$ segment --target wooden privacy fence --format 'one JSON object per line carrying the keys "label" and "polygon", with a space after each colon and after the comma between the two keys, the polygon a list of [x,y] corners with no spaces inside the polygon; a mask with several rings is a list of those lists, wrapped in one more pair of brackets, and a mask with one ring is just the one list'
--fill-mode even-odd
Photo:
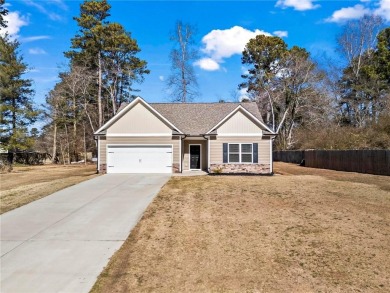
{"label": "wooden privacy fence", "polygon": [[390,150],[307,150],[303,151],[274,151],[274,161],[279,161],[295,163],[301,163],[304,159],[304,165],[307,167],[330,169],[340,171],[344,171],[364,173],[379,175],[390,175]]}
{"label": "wooden privacy fence", "polygon": [[284,162],[300,164],[304,158],[304,155],[305,151],[303,150],[293,150],[289,151],[274,151],[273,153],[273,157],[274,161],[280,161]]}

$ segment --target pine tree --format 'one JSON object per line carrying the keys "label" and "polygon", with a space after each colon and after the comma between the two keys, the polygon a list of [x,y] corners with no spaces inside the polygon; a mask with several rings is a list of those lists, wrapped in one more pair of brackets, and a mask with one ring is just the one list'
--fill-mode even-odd
{"label": "pine tree", "polygon": [[[110,118],[116,111],[122,99],[125,97],[131,98],[129,92],[132,91],[132,81],[142,81],[144,74],[150,73],[146,68],[146,62],[140,59],[135,56],[140,50],[137,43],[125,29],[118,23],[110,23],[107,19],[110,15],[109,11],[111,7],[106,0],[99,1],[93,0],[91,1],[85,1],[80,7],[80,17],[74,17],[79,27],[79,32],[72,40],[71,50],[65,53],[66,57],[70,58],[72,65],[82,66],[87,68],[92,72],[96,72],[97,88],[91,90],[97,96],[97,100],[99,123],[99,128],[104,122],[105,118]],[[105,99],[104,93],[108,93],[109,98]],[[104,112],[109,113],[104,118]]]}
{"label": "pine tree", "polygon": [[0,89],[1,103],[0,107],[1,111],[1,127],[0,129],[1,137],[0,141],[5,149],[12,150],[26,149],[32,146],[32,142],[28,135],[27,127],[35,121],[38,115],[38,111],[34,109],[32,99],[33,91],[31,88],[31,80],[21,77],[27,72],[27,66],[24,62],[18,51],[19,43],[15,40],[11,40],[7,34],[3,37],[0,37]]}
{"label": "pine tree", "polygon": [[4,0],[0,0],[0,29],[1,27],[5,28],[7,27],[7,23],[4,19],[4,15],[5,17],[8,13],[8,10],[3,6],[5,3],[5,1]]}

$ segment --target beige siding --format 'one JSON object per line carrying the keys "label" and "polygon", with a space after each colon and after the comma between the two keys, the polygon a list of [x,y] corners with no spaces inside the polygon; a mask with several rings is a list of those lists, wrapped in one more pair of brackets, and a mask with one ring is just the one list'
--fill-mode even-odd
{"label": "beige siding", "polygon": [[257,134],[262,135],[262,131],[260,127],[253,122],[250,118],[240,111],[238,111],[218,128],[217,131],[218,134]]}
{"label": "beige siding", "polygon": [[180,160],[180,155],[179,153],[180,149],[179,145],[180,143],[180,139],[175,137],[108,137],[104,138],[100,138],[100,164],[106,164],[106,146],[109,144],[138,145],[173,145],[173,164],[179,164]]}
{"label": "beige siding", "polygon": [[259,143],[258,147],[259,159],[259,163],[262,164],[270,164],[271,153],[270,148],[270,140],[268,139],[262,139]]}
{"label": "beige siding", "polygon": [[223,143],[258,143],[258,162],[261,164],[270,164],[270,143],[269,139],[263,139],[260,137],[244,137],[246,136],[240,137],[218,137],[217,135],[216,139],[210,140],[210,164],[223,164]]}
{"label": "beige siding", "polygon": [[189,170],[189,165],[190,167],[189,160],[189,145],[192,144],[201,144],[201,166],[202,170],[207,170],[208,166],[207,161],[208,157],[207,150],[207,141],[205,140],[185,140],[183,143],[183,170]]}
{"label": "beige siding", "polygon": [[107,129],[107,134],[147,134],[172,134],[171,128],[164,122],[148,109],[141,103],[138,103],[126,113]]}
{"label": "beige siding", "polygon": [[99,156],[100,162],[99,160],[99,165],[102,164],[106,164],[106,146],[107,142],[106,137],[99,137],[99,148],[98,153],[99,151]]}

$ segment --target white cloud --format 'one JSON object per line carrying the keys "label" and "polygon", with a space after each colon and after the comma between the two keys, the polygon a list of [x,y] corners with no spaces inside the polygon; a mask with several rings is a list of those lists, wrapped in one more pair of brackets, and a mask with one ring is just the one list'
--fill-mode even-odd
{"label": "white cloud", "polygon": [[243,88],[239,90],[239,101],[241,101],[249,99],[248,93],[247,92],[247,88]]}
{"label": "white cloud", "polygon": [[355,6],[342,8],[334,12],[331,17],[328,18],[324,21],[330,22],[341,23],[350,20],[358,19],[362,17],[367,14],[374,14],[383,17],[386,21],[390,21],[390,0],[381,0],[374,4],[378,8],[370,9],[369,4],[373,2],[365,0],[361,0],[362,4],[356,4]]}
{"label": "white cloud", "polygon": [[321,6],[317,4],[316,5],[312,3],[317,0],[278,0],[275,6],[283,8],[283,9],[291,7],[299,11],[312,10],[317,8]]}
{"label": "white cloud", "polygon": [[19,33],[21,27],[29,25],[28,24],[28,20],[26,16],[21,15],[18,11],[13,11],[15,12],[9,12],[8,15],[4,16],[4,20],[7,21],[7,28],[1,28],[0,30],[0,34],[3,35],[7,32],[10,36],[17,37],[18,31]]}
{"label": "white cloud", "polygon": [[249,74],[249,71],[247,67],[241,66],[241,70],[242,74],[246,75]]}
{"label": "white cloud", "polygon": [[36,47],[37,48],[31,48],[28,50],[29,54],[36,55],[43,55],[48,53],[44,50],[40,48]]}
{"label": "white cloud", "polygon": [[334,22],[339,23],[337,22],[342,22],[353,19],[358,19],[365,15],[365,14],[369,14],[371,13],[370,9],[367,8],[360,4],[358,4],[352,7],[341,8],[341,9],[334,12],[333,12],[332,16],[326,19],[327,22]]}
{"label": "white cloud", "polygon": [[51,37],[46,35],[42,35],[40,36],[23,37],[20,38],[20,42],[26,43],[30,42],[39,41],[37,40],[51,39]]}
{"label": "white cloud", "polygon": [[211,58],[205,57],[195,62],[194,65],[198,66],[202,69],[208,71],[213,71],[218,70],[220,69],[220,65],[214,60]]}
{"label": "white cloud", "polygon": [[274,31],[273,34],[281,38],[286,37],[288,37],[288,32],[286,31]]}
{"label": "white cloud", "polygon": [[272,34],[256,29],[255,31],[251,31],[239,26],[235,26],[231,28],[224,30],[213,30],[202,38],[202,43],[206,46],[202,51],[216,61],[221,60],[224,58],[228,58],[235,54],[241,54],[245,46],[249,40],[257,35],[266,35],[270,36]]}
{"label": "white cloud", "polygon": [[160,81],[164,81],[165,79],[166,78],[162,75],[160,75],[159,78]]}
{"label": "white cloud", "polygon": [[235,26],[225,30],[213,30],[202,38],[202,42],[205,46],[201,50],[206,56],[194,63],[196,65],[206,70],[212,71],[220,69],[220,63],[223,63],[224,58],[229,58],[236,54],[241,54],[249,40],[259,34],[271,36],[271,34],[261,30],[256,29],[255,31],[251,31],[239,26]]}
{"label": "white cloud", "polygon": [[388,21],[390,21],[390,0],[382,0],[379,2],[379,6],[374,12],[374,13],[381,16]]}
{"label": "white cloud", "polygon": [[[39,11],[44,14],[48,16],[49,18],[50,19],[54,21],[59,21],[63,20],[63,17],[60,15],[47,9],[47,5],[44,6],[38,3],[31,0],[25,0],[25,2],[24,3],[30,6],[34,7]],[[58,3],[62,3],[62,1],[61,1],[52,2],[58,5],[60,4]],[[46,3],[47,4],[51,2]]]}

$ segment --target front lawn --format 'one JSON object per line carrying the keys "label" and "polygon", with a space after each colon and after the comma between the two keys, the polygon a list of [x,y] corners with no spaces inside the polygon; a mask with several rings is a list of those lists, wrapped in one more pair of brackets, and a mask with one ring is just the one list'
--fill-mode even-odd
{"label": "front lawn", "polygon": [[92,292],[317,292],[386,292],[390,291],[390,182],[389,177],[304,168],[278,162],[274,167],[278,174],[272,177],[236,176],[172,177],[149,207],[143,217],[122,247],[113,257],[93,288]]}
{"label": "front lawn", "polygon": [[96,165],[42,165],[38,166],[25,166],[15,167],[11,173],[0,173],[0,214],[4,213],[11,210],[70,186],[92,178],[96,176]]}

